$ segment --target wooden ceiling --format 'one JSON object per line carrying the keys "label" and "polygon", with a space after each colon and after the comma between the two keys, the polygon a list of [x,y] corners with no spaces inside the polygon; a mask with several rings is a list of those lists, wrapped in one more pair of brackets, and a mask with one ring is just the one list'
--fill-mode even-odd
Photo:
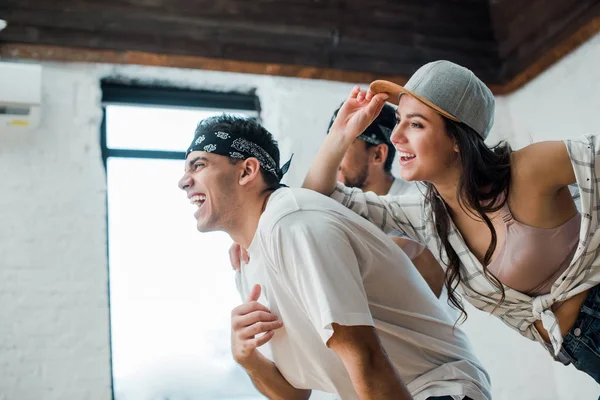
{"label": "wooden ceiling", "polygon": [[600,0],[297,0],[0,0],[0,17],[9,24],[0,34],[0,56],[7,58],[27,58],[117,62],[176,66],[356,81],[368,81],[375,78],[391,78],[401,82],[423,64],[435,59],[447,59],[469,67],[497,93],[511,92],[598,31],[600,27]]}

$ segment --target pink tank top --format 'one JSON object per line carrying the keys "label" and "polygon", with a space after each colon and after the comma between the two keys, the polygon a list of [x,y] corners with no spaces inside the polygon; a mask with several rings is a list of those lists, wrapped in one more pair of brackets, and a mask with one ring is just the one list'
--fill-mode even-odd
{"label": "pink tank top", "polygon": [[568,267],[578,246],[581,215],[578,213],[559,227],[549,229],[532,227],[516,221],[509,210],[508,203],[504,204],[501,215],[505,224],[506,234],[504,245],[488,266],[488,270],[500,280],[504,285],[531,296],[537,296],[549,293],[554,282]]}

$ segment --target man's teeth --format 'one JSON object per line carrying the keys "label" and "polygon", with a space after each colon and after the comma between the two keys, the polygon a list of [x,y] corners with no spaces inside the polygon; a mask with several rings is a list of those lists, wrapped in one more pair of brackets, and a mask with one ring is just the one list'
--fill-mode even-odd
{"label": "man's teeth", "polygon": [[190,198],[190,203],[199,206],[201,206],[204,202],[206,198],[206,196],[204,195],[195,195]]}

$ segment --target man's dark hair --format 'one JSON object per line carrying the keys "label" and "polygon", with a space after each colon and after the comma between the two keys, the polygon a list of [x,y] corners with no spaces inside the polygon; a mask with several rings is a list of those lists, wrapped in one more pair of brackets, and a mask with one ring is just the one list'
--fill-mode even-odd
{"label": "man's dark hair", "polygon": [[[222,131],[247,140],[259,146],[263,149],[272,157],[278,168],[280,164],[280,154],[277,141],[274,139],[272,134],[253,118],[246,118],[229,114],[220,114],[203,120],[199,123],[195,131],[194,141],[201,135],[208,132],[212,133]],[[264,181],[269,189],[276,189],[279,185],[279,179],[273,174],[268,172],[261,166],[260,171]],[[239,159],[228,158],[233,165],[240,161]]]}
{"label": "man's dark hair", "polygon": [[[366,136],[372,136],[378,140],[380,145],[384,143],[388,146],[388,151],[384,166],[384,170],[390,174],[396,153],[396,151],[390,140],[390,135],[396,124],[396,111],[394,107],[386,103],[377,117],[369,127],[357,138],[362,139]],[[327,131],[329,131],[341,106],[334,113]],[[364,140],[367,149],[377,145],[366,140]]]}

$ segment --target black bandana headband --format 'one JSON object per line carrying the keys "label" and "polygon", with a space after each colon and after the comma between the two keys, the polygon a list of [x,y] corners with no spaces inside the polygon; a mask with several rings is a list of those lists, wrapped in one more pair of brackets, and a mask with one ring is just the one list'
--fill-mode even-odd
{"label": "black bandana headband", "polygon": [[253,157],[257,159],[261,167],[266,171],[276,176],[280,181],[289,168],[293,156],[280,168],[269,154],[261,147],[254,143],[243,138],[233,137],[234,135],[226,132],[218,131],[216,132],[204,132],[193,141],[186,153],[186,159],[191,151],[201,151],[220,155],[241,160]]}

